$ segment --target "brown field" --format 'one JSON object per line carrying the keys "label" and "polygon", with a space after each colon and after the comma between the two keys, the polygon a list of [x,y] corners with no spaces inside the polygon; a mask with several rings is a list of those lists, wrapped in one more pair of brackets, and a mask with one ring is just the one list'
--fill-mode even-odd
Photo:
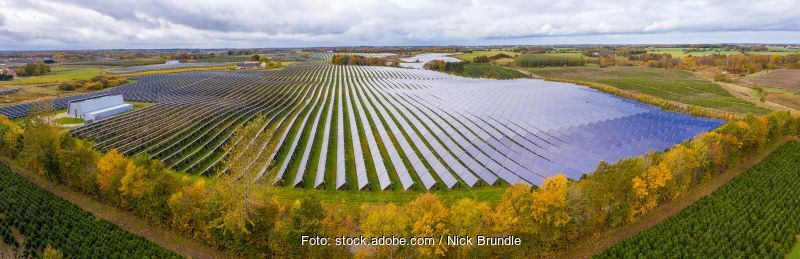
{"label": "brown field", "polygon": [[796,92],[800,92],[800,69],[784,69],[780,70],[769,71],[756,76],[740,79],[741,82],[752,85],[779,88]]}
{"label": "brown field", "polygon": [[785,106],[796,110],[800,110],[800,93],[796,94],[783,93],[767,92],[765,97],[767,101]]}

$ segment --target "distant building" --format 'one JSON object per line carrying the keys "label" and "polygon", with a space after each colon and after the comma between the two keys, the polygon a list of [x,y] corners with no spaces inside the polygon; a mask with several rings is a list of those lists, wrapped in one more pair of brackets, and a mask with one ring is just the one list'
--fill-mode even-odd
{"label": "distant building", "polygon": [[84,119],[88,123],[115,115],[126,111],[133,110],[133,105],[124,103],[123,95],[107,95],[105,96],[95,97],[83,99],[75,100],[68,103],[68,113],[70,116]]}
{"label": "distant building", "polygon": [[253,69],[264,68],[266,64],[264,62],[254,61],[244,61],[246,62],[241,62],[237,63],[237,69]]}
{"label": "distant building", "polygon": [[180,61],[178,60],[169,60],[164,64],[171,65],[180,64]]}
{"label": "distant building", "polygon": [[11,75],[14,78],[18,77],[17,76],[17,74],[15,70],[13,69],[7,68],[3,68],[5,69],[0,70],[6,73],[7,75]]}

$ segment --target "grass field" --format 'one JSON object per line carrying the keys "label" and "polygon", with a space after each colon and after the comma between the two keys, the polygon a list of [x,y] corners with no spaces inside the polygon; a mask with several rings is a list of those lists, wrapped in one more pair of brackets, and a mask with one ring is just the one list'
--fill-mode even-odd
{"label": "grass field", "polygon": [[59,83],[60,82],[72,80],[77,80],[81,79],[86,80],[90,79],[95,76],[102,74],[106,70],[110,69],[109,67],[95,66],[53,66],[51,72],[41,76],[23,78],[18,80],[0,82],[0,85],[16,85],[39,84]]}
{"label": "grass field", "polygon": [[485,77],[490,71],[494,71],[498,77],[498,79],[513,79],[526,77],[528,76],[518,71],[498,66],[485,63],[481,63],[477,64],[466,64],[464,67],[464,75],[468,77]]}
{"label": "grass field", "polygon": [[108,66],[136,66],[158,64],[162,64],[167,60],[160,58],[136,58],[138,59],[116,60],[110,60],[88,61],[84,61],[72,63],[72,64],[81,65]]}
{"label": "grass field", "polygon": [[710,81],[700,78],[689,72],[680,70],[660,69],[636,66],[638,67],[609,67],[605,68],[595,67],[568,67],[546,68],[524,68],[525,70],[544,77],[574,80],[606,84],[620,89],[642,93],[672,101],[703,107],[711,108],[740,113],[764,114],[770,111],[743,100],[736,98],[720,86]]}
{"label": "grass field", "polygon": [[514,52],[510,51],[498,50],[491,50],[489,51],[474,51],[470,53],[466,53],[453,56],[454,57],[463,60],[471,62],[475,57],[479,56],[484,55],[488,57],[496,55],[502,53],[506,54],[512,57],[516,56],[514,55],[519,55],[519,53]]}
{"label": "grass field", "polygon": [[763,161],[735,178],[711,194],[650,229],[614,246],[599,257],[618,258],[646,257],[659,258],[673,257],[682,258],[778,258],[783,257],[792,250],[792,246],[797,242],[797,235],[800,230],[800,180],[800,142],[788,142],[779,148]]}
{"label": "grass field", "polygon": [[221,70],[230,70],[235,69],[235,65],[227,65],[223,66],[203,67],[190,67],[170,69],[163,69],[144,71],[132,73],[125,73],[115,74],[115,76],[125,77],[142,76],[160,74],[166,74],[187,72],[198,71]]}
{"label": "grass field", "polygon": [[787,258],[792,259],[800,259],[800,235],[796,237],[797,241],[793,247],[792,247],[791,251],[787,254]]}
{"label": "grass field", "polygon": [[61,117],[63,118],[58,118],[53,121],[59,124],[74,124],[83,123],[84,121],[84,119],[71,117]]}

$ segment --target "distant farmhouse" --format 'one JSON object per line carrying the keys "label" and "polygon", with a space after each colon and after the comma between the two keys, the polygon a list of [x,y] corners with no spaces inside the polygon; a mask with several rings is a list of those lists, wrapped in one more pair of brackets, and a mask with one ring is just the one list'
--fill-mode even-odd
{"label": "distant farmhouse", "polygon": [[84,120],[88,123],[115,115],[126,111],[133,110],[133,105],[124,103],[123,95],[105,95],[107,96],[94,97],[83,99],[75,100],[68,103],[68,112],[69,116],[85,119]]}

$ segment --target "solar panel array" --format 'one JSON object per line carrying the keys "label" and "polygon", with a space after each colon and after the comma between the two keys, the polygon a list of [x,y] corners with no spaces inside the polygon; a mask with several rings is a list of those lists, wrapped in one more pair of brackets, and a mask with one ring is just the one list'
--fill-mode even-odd
{"label": "solar panel array", "polygon": [[15,93],[19,91],[21,89],[19,88],[14,88],[10,89],[6,89],[0,90],[0,96],[5,95],[7,95]]}
{"label": "solar panel array", "polygon": [[[262,131],[275,130],[270,140],[250,139],[247,143],[260,147],[256,161],[248,161],[258,173],[258,179],[287,186],[316,188],[391,189],[423,189],[468,187],[502,182],[511,183],[540,184],[545,178],[562,172],[574,180],[593,170],[600,161],[612,161],[667,148],[720,125],[724,121],[664,111],[656,107],[620,98],[577,85],[529,79],[509,80],[469,79],[431,71],[400,68],[332,65],[319,61],[293,65],[283,69],[257,72],[232,72],[210,71],[138,77],[136,82],[105,92],[124,95],[127,100],[154,102],[158,104],[72,130],[75,136],[93,141],[99,150],[116,149],[128,155],[145,155],[162,160],[174,170],[207,175],[226,171],[224,146],[240,126],[261,114],[268,120],[260,127]],[[3,114],[14,115],[26,105],[0,108]],[[322,53],[318,58],[332,55]]]}

